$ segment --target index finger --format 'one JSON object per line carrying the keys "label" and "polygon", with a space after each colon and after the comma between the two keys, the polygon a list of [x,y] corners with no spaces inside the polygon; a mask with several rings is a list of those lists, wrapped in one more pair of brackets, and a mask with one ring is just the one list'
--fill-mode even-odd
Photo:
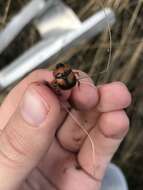
{"label": "index finger", "polygon": [[75,72],[77,80],[77,84],[72,90],[70,98],[70,102],[73,106],[74,108],[79,110],[86,111],[90,110],[95,107],[98,101],[98,93],[97,88],[94,84],[90,77],[85,73],[81,71],[77,70]]}

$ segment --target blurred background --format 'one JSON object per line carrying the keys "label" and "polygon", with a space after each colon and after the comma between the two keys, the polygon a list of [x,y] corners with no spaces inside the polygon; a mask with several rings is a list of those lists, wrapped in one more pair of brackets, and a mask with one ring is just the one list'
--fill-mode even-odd
{"label": "blurred background", "polygon": [[[81,20],[83,20],[104,7],[111,7],[115,11],[117,22],[112,28],[112,54],[110,67],[107,70],[107,65],[109,57],[109,46],[110,48],[109,34],[107,30],[93,39],[83,47],[78,47],[77,49],[73,49],[65,53],[63,57],[58,59],[70,62],[74,68],[79,68],[88,73],[92,77],[96,84],[101,84],[118,80],[124,82],[128,87],[132,94],[133,100],[132,105],[127,110],[130,119],[131,125],[130,131],[112,161],[123,169],[129,184],[130,190],[143,190],[143,23],[142,19],[143,15],[143,0],[108,0],[104,1],[96,0],[64,0],[78,15]],[[34,26],[30,25],[25,28],[9,47],[0,55],[0,69],[7,65],[25,51],[38,41],[40,37]],[[7,23],[29,0],[0,0],[0,29],[4,28]],[[6,91],[0,94],[0,101],[1,103],[8,91]],[[107,71],[102,73],[105,69]]]}

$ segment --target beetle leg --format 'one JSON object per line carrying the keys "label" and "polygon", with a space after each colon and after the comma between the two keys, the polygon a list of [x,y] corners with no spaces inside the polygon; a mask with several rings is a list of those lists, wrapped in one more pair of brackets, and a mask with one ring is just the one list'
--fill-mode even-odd
{"label": "beetle leg", "polygon": [[50,83],[46,81],[44,81],[44,84],[50,88],[56,95],[61,96],[61,92],[59,87],[56,81],[57,80],[54,80]]}
{"label": "beetle leg", "polygon": [[52,88],[55,93],[57,96],[61,96],[61,94],[62,96],[61,91],[57,83],[56,82],[54,83],[53,84]]}
{"label": "beetle leg", "polygon": [[72,73],[76,74],[75,75],[77,80],[78,88],[80,86],[80,82],[79,79],[80,75],[78,71],[76,71]]}
{"label": "beetle leg", "polygon": [[74,71],[73,73],[79,77],[80,75],[78,71]]}
{"label": "beetle leg", "polygon": [[80,86],[80,82],[81,81],[77,80],[78,88]]}

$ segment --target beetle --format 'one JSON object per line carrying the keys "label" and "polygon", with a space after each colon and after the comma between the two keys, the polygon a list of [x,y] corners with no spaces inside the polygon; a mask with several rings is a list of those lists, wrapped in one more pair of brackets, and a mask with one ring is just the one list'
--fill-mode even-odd
{"label": "beetle", "polygon": [[79,73],[73,71],[68,63],[58,63],[55,68],[53,72],[54,80],[52,81],[51,85],[54,89],[61,90],[59,89],[64,90],[68,90],[74,87],[78,82],[79,85],[79,83],[78,79],[76,75],[79,75]]}

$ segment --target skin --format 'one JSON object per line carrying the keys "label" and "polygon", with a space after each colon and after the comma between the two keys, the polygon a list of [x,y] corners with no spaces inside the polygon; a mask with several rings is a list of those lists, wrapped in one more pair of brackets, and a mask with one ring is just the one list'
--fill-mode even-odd
{"label": "skin", "polygon": [[[128,131],[129,127],[129,121],[127,116],[123,109],[129,106],[131,102],[131,96],[124,84],[118,82],[102,85],[98,87],[94,87],[91,80],[88,78],[83,79],[79,87],[77,86],[70,90],[62,93],[62,104],[66,106],[66,98],[72,105],[71,113],[86,129],[88,131],[94,142],[95,150],[95,159],[93,164],[92,155],[92,151],[90,142],[85,133],[83,133],[76,122],[71,116],[61,105],[61,101],[47,86],[43,85],[41,81],[46,81],[50,82],[54,79],[52,73],[46,70],[39,70],[33,72],[16,86],[9,94],[1,106],[0,111],[0,128],[1,132],[0,139],[0,189],[11,190],[78,190],[79,188],[83,190],[99,190],[108,164]],[[44,103],[48,105],[48,111],[45,122],[37,126],[28,122],[25,119],[22,114],[22,103],[24,94],[30,91],[37,96],[35,97],[44,99]]]}

